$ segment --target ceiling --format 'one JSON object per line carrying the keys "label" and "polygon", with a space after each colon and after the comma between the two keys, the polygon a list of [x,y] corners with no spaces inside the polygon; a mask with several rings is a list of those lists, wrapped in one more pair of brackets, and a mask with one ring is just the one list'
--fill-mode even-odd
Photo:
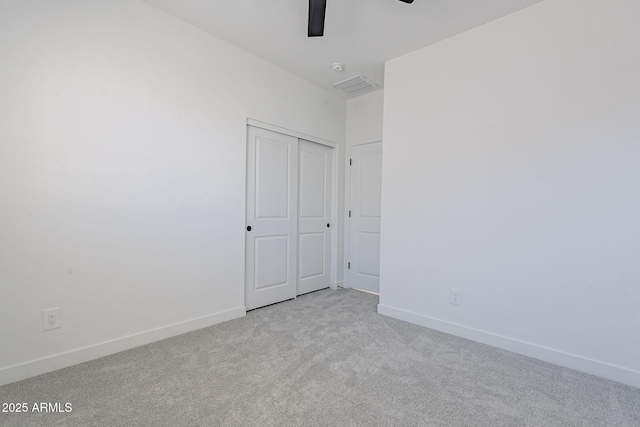
{"label": "ceiling", "polygon": [[[361,73],[382,87],[384,82],[384,62],[465,31],[536,3],[543,0],[415,0],[411,5],[395,0],[327,0],[324,37],[307,38],[308,0],[142,0],[147,3],[258,56],[322,87],[333,90],[330,85]],[[344,70],[338,73],[330,68],[333,62],[344,63]]]}

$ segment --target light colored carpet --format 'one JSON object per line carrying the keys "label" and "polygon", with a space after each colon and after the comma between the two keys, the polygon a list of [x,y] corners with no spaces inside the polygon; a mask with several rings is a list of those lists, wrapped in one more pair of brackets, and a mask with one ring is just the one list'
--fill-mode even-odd
{"label": "light colored carpet", "polygon": [[377,296],[349,290],[325,290],[250,312],[247,317],[9,385],[0,388],[0,402],[68,402],[73,405],[70,413],[0,414],[0,426],[372,426],[564,426],[640,426],[640,390],[378,315],[376,314]]}

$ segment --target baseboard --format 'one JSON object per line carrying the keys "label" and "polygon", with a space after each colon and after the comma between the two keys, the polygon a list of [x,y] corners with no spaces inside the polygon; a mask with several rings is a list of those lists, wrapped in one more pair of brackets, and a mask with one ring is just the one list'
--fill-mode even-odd
{"label": "baseboard", "polygon": [[246,312],[245,306],[214,314],[127,336],[77,349],[0,369],[0,386],[33,377],[123,351],[200,329],[245,316]]}
{"label": "baseboard", "polygon": [[633,387],[640,388],[640,372],[627,368],[591,359],[581,356],[500,335],[439,319],[380,304],[378,308],[378,313],[387,316],[460,337],[551,363],[585,373],[621,383]]}

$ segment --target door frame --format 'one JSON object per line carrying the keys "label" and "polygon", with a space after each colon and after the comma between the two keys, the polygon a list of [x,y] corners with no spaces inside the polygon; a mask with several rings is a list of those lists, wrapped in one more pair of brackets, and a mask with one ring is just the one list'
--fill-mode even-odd
{"label": "door frame", "polygon": [[343,276],[344,280],[343,284],[343,288],[350,289],[349,276],[348,265],[351,255],[350,239],[351,223],[349,220],[349,211],[351,208],[352,201],[351,186],[351,168],[352,148],[355,147],[378,143],[382,144],[383,140],[376,140],[363,143],[354,144],[349,146],[347,154],[345,157],[345,199],[344,216],[345,220],[344,231],[344,245]]}
{"label": "door frame", "polygon": [[[332,172],[331,219],[331,223],[337,225],[331,229],[331,262],[330,289],[337,289],[338,285],[337,276],[338,258],[337,260],[338,248],[338,232],[339,226],[338,217],[338,199],[339,181],[338,154],[339,148],[338,144],[327,140],[255,119],[247,118],[245,126],[245,139],[248,132],[248,127],[250,126],[267,130],[283,134],[322,145],[332,148],[332,159],[334,167]],[[247,180],[247,174],[245,170],[245,204],[246,202]],[[245,140],[245,158],[248,156],[246,152],[247,144]],[[296,252],[296,269],[297,271],[298,255]],[[245,162],[245,169],[249,166]],[[244,255],[246,256],[246,246]],[[246,258],[244,261],[246,266]],[[244,282],[246,284],[246,276]]]}

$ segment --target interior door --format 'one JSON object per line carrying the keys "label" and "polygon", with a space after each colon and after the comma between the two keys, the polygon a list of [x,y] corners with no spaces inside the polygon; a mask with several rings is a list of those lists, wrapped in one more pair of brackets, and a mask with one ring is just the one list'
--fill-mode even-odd
{"label": "interior door", "polygon": [[298,153],[298,138],[250,126],[248,129],[246,227],[245,303],[247,310],[290,299],[296,297],[297,213]]}
{"label": "interior door", "polygon": [[332,148],[322,145],[302,140],[299,145],[299,149],[298,244],[298,295],[330,287],[331,247],[331,208],[332,170]]}
{"label": "interior door", "polygon": [[349,246],[348,283],[350,287],[379,293],[380,255],[380,223],[381,201],[382,142],[354,146],[351,149],[351,158],[350,175],[351,179],[350,192]]}

